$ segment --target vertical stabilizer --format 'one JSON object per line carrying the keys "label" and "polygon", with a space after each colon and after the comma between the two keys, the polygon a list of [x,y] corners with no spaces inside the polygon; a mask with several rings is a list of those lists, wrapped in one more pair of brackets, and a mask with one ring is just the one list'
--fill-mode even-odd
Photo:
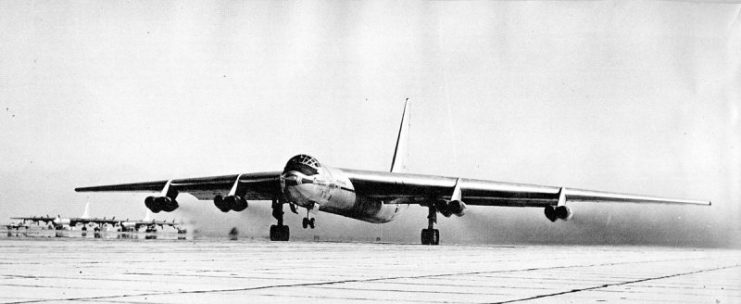
{"label": "vertical stabilizer", "polygon": [[151,221],[152,219],[152,214],[151,210],[147,208],[146,211],[143,221]]}
{"label": "vertical stabilizer", "polygon": [[402,172],[405,168],[405,164],[407,151],[407,147],[409,123],[409,117],[410,113],[409,108],[409,97],[405,101],[405,102],[395,148],[392,161],[390,172]]}
{"label": "vertical stabilizer", "polygon": [[90,206],[90,202],[88,201],[87,200],[85,207],[83,215],[80,217],[84,219],[90,218],[89,211]]}

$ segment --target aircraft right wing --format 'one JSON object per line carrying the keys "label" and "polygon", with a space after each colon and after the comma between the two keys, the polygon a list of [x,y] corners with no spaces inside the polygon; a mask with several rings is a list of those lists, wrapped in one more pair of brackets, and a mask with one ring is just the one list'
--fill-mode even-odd
{"label": "aircraft right wing", "polygon": [[483,180],[428,175],[396,173],[343,169],[348,175],[357,192],[366,196],[391,202],[410,203],[428,201],[432,199],[452,200],[457,188],[460,196],[458,199],[469,205],[492,206],[528,207],[538,207],[555,206],[568,202],[648,203],[710,205],[709,201],[677,199],[589,190],[561,187],[511,183]]}

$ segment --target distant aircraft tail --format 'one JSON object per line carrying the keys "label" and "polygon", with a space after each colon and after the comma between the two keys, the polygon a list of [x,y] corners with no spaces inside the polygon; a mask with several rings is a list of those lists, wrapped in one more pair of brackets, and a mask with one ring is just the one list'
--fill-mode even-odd
{"label": "distant aircraft tail", "polygon": [[88,201],[87,200],[85,207],[83,215],[80,217],[85,219],[90,218],[89,211],[90,206],[90,202]]}
{"label": "distant aircraft tail", "polygon": [[400,172],[404,170],[406,166],[405,165],[407,150],[408,133],[409,125],[409,97],[405,101],[400,125],[394,152],[391,165],[390,172]]}
{"label": "distant aircraft tail", "polygon": [[144,217],[143,221],[151,221],[152,219],[152,214],[151,210],[147,208],[146,213]]}

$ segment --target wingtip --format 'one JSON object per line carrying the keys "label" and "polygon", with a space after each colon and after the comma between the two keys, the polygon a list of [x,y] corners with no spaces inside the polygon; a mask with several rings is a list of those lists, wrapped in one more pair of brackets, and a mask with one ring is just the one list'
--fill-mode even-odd
{"label": "wingtip", "polygon": [[708,206],[712,206],[712,201],[708,201]]}

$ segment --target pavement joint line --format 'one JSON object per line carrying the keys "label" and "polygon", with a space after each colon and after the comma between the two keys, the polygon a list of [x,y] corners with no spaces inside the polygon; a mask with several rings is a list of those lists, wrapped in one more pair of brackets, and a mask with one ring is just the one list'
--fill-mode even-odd
{"label": "pavement joint line", "polygon": [[[168,291],[134,294],[112,295],[104,296],[51,299],[41,299],[12,302],[8,302],[4,304],[39,303],[57,301],[84,301],[122,298],[186,294],[198,294],[245,291],[258,290],[275,288],[308,287],[349,283],[381,281],[403,279],[411,279],[432,278],[449,276],[472,275],[495,273],[527,272],[531,271],[576,268],[608,266],[645,263],[674,261],[693,260],[699,258],[677,258],[679,259],[659,260],[631,261],[604,263],[581,265],[569,265],[545,267],[537,267],[518,269],[454,273],[432,274],[412,276],[406,276],[386,277],[363,279],[353,279],[334,281],[314,282],[270,285],[240,288],[201,290],[179,291]],[[495,303],[506,303],[515,302],[582,291],[641,282],[660,278],[650,278],[612,284],[605,284],[598,286],[582,289],[572,290],[559,293],[549,294],[526,298],[502,302],[492,302]],[[717,270],[741,266],[740,264],[731,266],[714,268],[709,270]],[[702,270],[680,274],[681,275],[703,272]],[[678,275],[670,275],[669,278]]]}
{"label": "pavement joint line", "polygon": [[571,290],[554,293],[538,295],[524,298],[495,302],[488,302],[485,304],[501,304],[521,302],[558,296],[568,294],[594,290],[610,287],[627,285],[649,281],[658,280],[682,276],[721,270],[733,268],[741,266],[739,263],[734,265],[731,265],[709,268],[692,271],[661,276],[621,282],[615,283],[609,283],[585,288],[573,289]]}

